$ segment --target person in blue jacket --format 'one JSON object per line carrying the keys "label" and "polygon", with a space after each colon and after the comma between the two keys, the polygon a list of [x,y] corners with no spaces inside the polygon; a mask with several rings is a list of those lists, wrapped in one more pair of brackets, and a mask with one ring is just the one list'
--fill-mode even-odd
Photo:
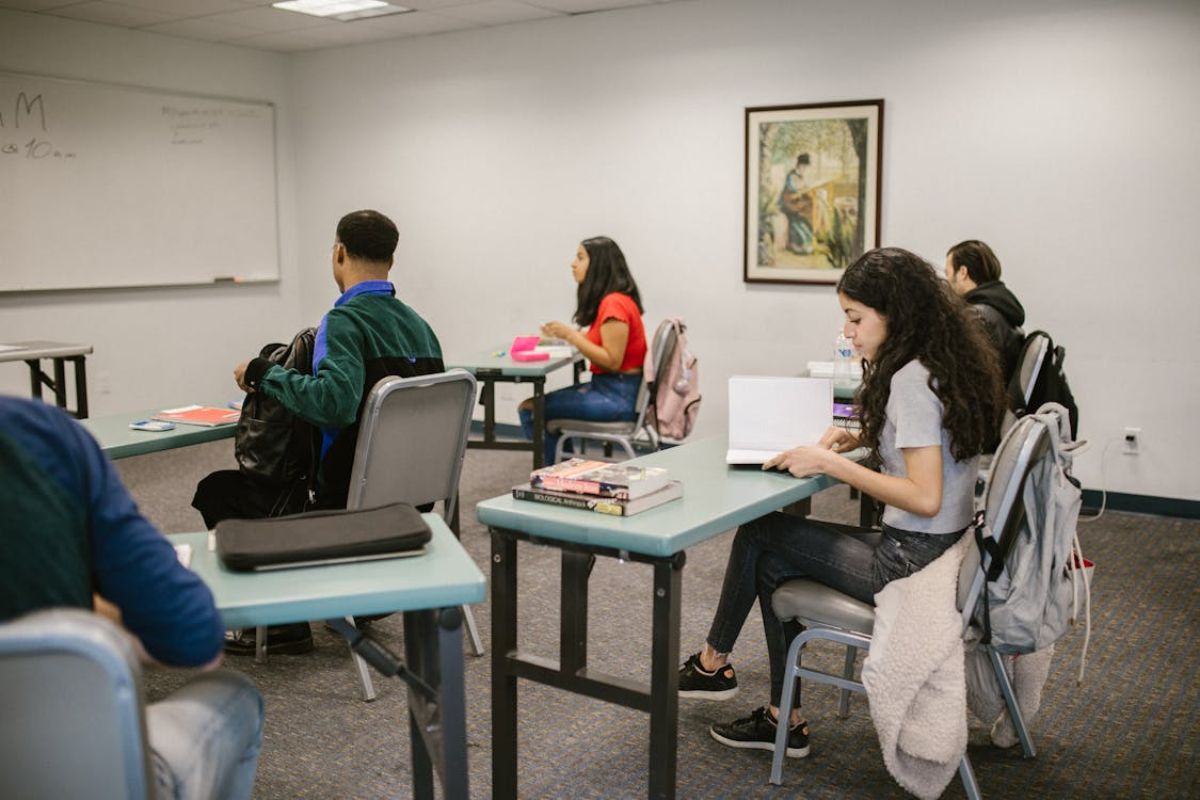
{"label": "person in blue jacket", "polygon": [[37,610],[56,607],[94,609],[121,622],[146,660],[179,667],[201,667],[204,671],[169,696],[146,707],[147,737],[158,797],[250,798],[262,739],[263,701],[255,685],[243,675],[216,669],[222,656],[223,625],[209,590],[199,577],[181,564],[172,545],[140,512],[97,444],[83,428],[57,408],[29,400],[0,396],[0,587],[0,623]]}

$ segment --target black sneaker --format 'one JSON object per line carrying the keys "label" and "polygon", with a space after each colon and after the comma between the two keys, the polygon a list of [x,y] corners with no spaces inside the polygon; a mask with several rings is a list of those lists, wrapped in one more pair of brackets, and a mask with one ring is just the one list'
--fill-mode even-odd
{"label": "black sneaker", "polygon": [[[308,653],[314,649],[314,645],[310,625],[306,622],[294,624],[268,626],[266,650],[267,654],[293,655]],[[256,632],[254,628],[227,631],[224,646],[224,652],[231,655],[254,655],[256,646]]]}
{"label": "black sneaker", "polygon": [[[717,741],[733,748],[760,749],[774,752],[777,727],[776,722],[772,720],[766,707],[759,707],[747,717],[725,724],[715,724],[710,727],[710,734]],[[810,750],[809,743],[808,725],[806,721],[802,721],[789,730],[785,755],[791,758],[802,758],[807,756]]]}
{"label": "black sneaker", "polygon": [[706,699],[720,701],[732,698],[738,691],[737,682],[733,667],[727,664],[713,672],[708,672],[703,669],[700,662],[700,654],[696,653],[689,657],[679,672],[679,697],[690,699]]}

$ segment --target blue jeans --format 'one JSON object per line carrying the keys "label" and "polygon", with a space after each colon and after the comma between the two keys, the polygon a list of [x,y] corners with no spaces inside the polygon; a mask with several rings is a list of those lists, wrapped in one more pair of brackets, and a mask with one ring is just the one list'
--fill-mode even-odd
{"label": "blue jeans", "polygon": [[[759,602],[771,668],[771,703],[777,706],[782,694],[784,662],[789,645],[803,628],[796,622],[782,623],[774,613],[771,604],[772,593],[787,580],[808,577],[871,605],[875,594],[892,580],[910,575],[927,565],[959,539],[962,533],[928,534],[903,531],[885,525],[881,531],[818,522],[776,512],[738,528],[725,573],[720,600],[706,641],[719,653],[730,653],[755,600]],[[796,693],[796,707],[800,707],[800,694]]]}
{"label": "blue jeans", "polygon": [[201,674],[161,701],[148,706],[145,713],[148,741],[158,800],[190,800],[194,798],[217,798],[240,800],[251,797],[261,744],[264,709],[261,695],[250,679],[236,672],[220,670]]}
{"label": "blue jeans", "polygon": [[[632,421],[637,419],[636,406],[637,395],[642,382],[642,374],[597,373],[592,375],[591,382],[571,386],[548,393],[544,398],[544,419],[548,421],[559,419],[575,419],[593,422]],[[546,432],[544,440],[545,464],[553,464],[559,436]],[[526,439],[533,439],[533,415],[531,410],[519,409],[519,417]]]}

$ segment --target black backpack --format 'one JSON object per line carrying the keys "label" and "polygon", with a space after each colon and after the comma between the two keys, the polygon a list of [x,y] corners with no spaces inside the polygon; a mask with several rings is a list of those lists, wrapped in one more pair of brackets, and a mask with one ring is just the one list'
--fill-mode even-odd
{"label": "black backpack", "polygon": [[[320,430],[261,392],[251,392],[244,400],[235,436],[235,454],[241,473],[251,480],[261,491],[274,497],[272,516],[302,511],[310,502],[318,464]],[[260,356],[276,364],[306,374],[311,374],[315,335],[315,328],[307,328],[297,333],[290,344],[272,343],[261,349]]]}
{"label": "black backpack", "polygon": [[[1026,414],[1037,412],[1043,404],[1050,402],[1059,404],[1068,409],[1072,441],[1078,438],[1078,408],[1063,369],[1066,349],[1055,345],[1048,333],[1039,330],[1029,333],[1025,338],[1013,373],[1009,380],[1007,391],[1009,408],[1018,419]],[[1037,371],[1027,401],[1024,385],[1035,367]],[[1044,353],[1038,364],[1038,353]]]}

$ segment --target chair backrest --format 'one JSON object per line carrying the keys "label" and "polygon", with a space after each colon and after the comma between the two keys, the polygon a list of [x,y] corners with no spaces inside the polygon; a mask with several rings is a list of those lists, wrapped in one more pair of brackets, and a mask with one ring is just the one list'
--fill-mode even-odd
{"label": "chair backrest", "polygon": [[364,407],[350,482],[347,509],[374,507],[395,502],[406,502],[416,505],[444,501],[445,518],[452,519],[476,394],[476,379],[468,372],[456,369],[445,372],[407,378],[389,377],[380,380],[371,391]]}
{"label": "chair backrest", "polygon": [[4,717],[0,729],[0,794],[7,800],[84,797],[140,799],[153,796],[147,752],[139,665],[130,642],[112,623],[81,609],[53,609],[34,612],[0,626],[0,708]]}
{"label": "chair backrest", "polygon": [[1050,345],[1050,337],[1041,332],[1035,331],[1029,335],[1031,342],[1027,343],[1022,352],[1022,356],[1015,373],[1025,405],[1029,404],[1032,393],[1047,357]]}
{"label": "chair backrest", "polygon": [[1009,396],[1000,431],[1002,437],[1013,426],[1018,418],[1016,409],[1028,408],[1037,380],[1048,358],[1050,346],[1050,338],[1044,333],[1035,331],[1029,335],[1020,352],[1018,361],[1010,378],[1006,391]]}
{"label": "chair backrest", "polygon": [[[656,331],[650,346],[651,363],[655,366],[655,374],[645,376],[638,393],[635,408],[638,414],[634,430],[636,434],[646,423],[646,416],[651,398],[662,380],[668,375],[670,368],[668,357],[674,349],[677,336],[676,329],[670,325],[660,325]],[[657,442],[657,431],[652,437]]]}
{"label": "chair backrest", "polygon": [[[983,481],[983,509],[987,527],[998,541],[1002,557],[1006,556],[1020,528],[1025,513],[1022,499],[1025,483],[1032,467],[1049,445],[1045,428],[1030,416],[1017,419],[1013,428],[1002,441],[993,458],[988,475]],[[985,582],[986,563],[981,566],[980,549],[973,545],[968,547],[960,569],[958,585],[958,607],[963,612],[964,629],[970,622]]]}

